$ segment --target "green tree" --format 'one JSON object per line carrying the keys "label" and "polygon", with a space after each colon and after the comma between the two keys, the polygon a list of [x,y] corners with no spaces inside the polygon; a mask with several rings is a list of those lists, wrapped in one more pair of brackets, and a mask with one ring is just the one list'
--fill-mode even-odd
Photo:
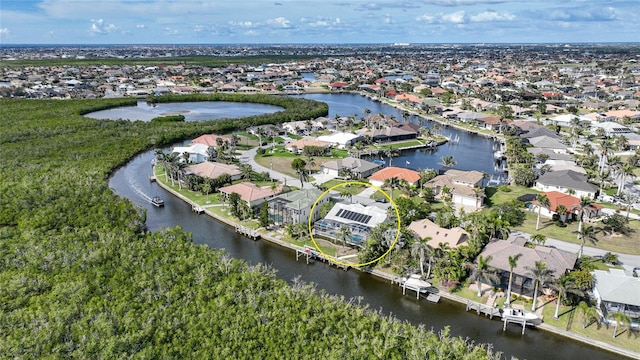
{"label": "green tree", "polygon": [[233,192],[229,195],[229,203],[231,208],[231,212],[233,216],[240,218],[240,204],[242,201],[240,194]]}
{"label": "green tree", "polygon": [[536,231],[539,230],[541,211],[542,208],[549,209],[550,205],[551,205],[549,200],[547,196],[544,194],[538,194],[536,198],[537,202],[537,206],[538,208],[536,226]]}
{"label": "green tree", "polygon": [[506,297],[505,304],[510,304],[511,298],[512,281],[513,277],[513,270],[516,268],[518,260],[522,257],[522,253],[518,253],[518,254],[511,256],[508,257],[508,261],[510,270],[508,286]]}
{"label": "green tree", "polygon": [[438,164],[443,166],[444,167],[452,167],[456,165],[457,163],[453,156],[451,155],[445,155],[447,156],[442,156],[440,161]]}
{"label": "green tree", "polygon": [[578,311],[582,314],[583,320],[583,329],[585,329],[594,322],[600,323],[600,316],[595,308],[584,301],[581,301],[577,307]]}
{"label": "green tree", "polygon": [[586,242],[596,245],[599,240],[596,235],[602,230],[593,226],[585,226],[578,232],[578,236],[580,241],[580,249],[578,254],[578,258],[582,257],[583,253],[583,249]]}
{"label": "green tree", "polygon": [[268,202],[264,201],[261,205],[260,213],[259,218],[260,226],[266,228],[270,225],[271,221],[269,217],[269,209]]}
{"label": "green tree", "polygon": [[525,267],[528,271],[529,277],[533,280],[534,284],[534,288],[533,301],[531,310],[535,312],[537,305],[537,299],[538,291],[539,287],[544,287],[552,278],[554,271],[547,267],[546,262],[542,261],[534,261],[534,267]]}
{"label": "green tree", "polygon": [[301,158],[297,158],[292,161],[291,166],[298,176],[301,182],[301,187],[304,187],[304,182],[307,178],[308,174],[306,167],[307,163],[302,159]]}
{"label": "green tree", "polygon": [[544,245],[546,241],[546,236],[542,234],[538,233],[532,235],[531,236],[530,240],[535,244],[540,245]]}
{"label": "green tree", "polygon": [[428,265],[428,270],[425,278],[429,278],[431,271],[432,260],[434,253],[434,249],[428,243],[431,239],[430,237],[420,238],[416,237],[416,239],[411,247],[411,255],[414,257],[418,256],[418,262],[420,267],[421,275],[425,277],[424,266],[425,261],[428,257],[429,262]]}
{"label": "green tree", "polygon": [[566,298],[568,294],[573,294],[579,296],[583,295],[582,291],[578,288],[571,277],[567,275],[564,275],[556,282],[551,285],[552,289],[556,292],[557,298],[555,310],[553,318],[558,320],[559,308],[563,298]]}
{"label": "green tree", "polygon": [[488,265],[492,258],[493,257],[489,256],[487,257],[479,256],[474,266],[469,279],[476,282],[478,289],[477,296],[480,297],[482,296],[482,283],[486,283],[490,285],[499,281],[498,277],[495,270]]}

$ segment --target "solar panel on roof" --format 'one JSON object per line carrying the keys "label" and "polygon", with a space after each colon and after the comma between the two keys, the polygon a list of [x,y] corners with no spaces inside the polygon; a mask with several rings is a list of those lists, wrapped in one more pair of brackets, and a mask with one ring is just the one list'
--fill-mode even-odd
{"label": "solar panel on roof", "polygon": [[372,217],[373,216],[357,213],[349,210],[341,209],[341,211],[340,209],[336,215],[336,216],[344,218],[353,221],[365,224],[367,224]]}

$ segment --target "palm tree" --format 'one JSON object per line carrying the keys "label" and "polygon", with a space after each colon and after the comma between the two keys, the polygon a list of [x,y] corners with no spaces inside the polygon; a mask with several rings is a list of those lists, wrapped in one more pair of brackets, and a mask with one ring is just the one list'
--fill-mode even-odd
{"label": "palm tree", "polygon": [[498,282],[500,280],[496,274],[494,269],[489,267],[488,263],[489,263],[493,257],[489,256],[485,258],[483,256],[479,256],[475,265],[473,269],[469,279],[476,282],[478,289],[477,297],[482,297],[482,289],[481,287],[482,283],[486,283],[490,284]]}
{"label": "palm tree", "polygon": [[511,293],[512,285],[513,271],[516,266],[518,261],[523,254],[522,253],[518,253],[517,255],[511,256],[508,257],[508,261],[510,269],[510,273],[509,278],[508,287],[505,304],[510,304]]}
{"label": "palm tree", "polygon": [[580,250],[577,258],[581,258],[583,254],[583,248],[586,241],[588,241],[595,246],[599,240],[595,235],[602,230],[600,228],[596,228],[592,226],[587,226],[583,228],[578,232],[578,237],[581,241]]}
{"label": "palm tree", "polygon": [[619,325],[621,325],[628,324],[630,321],[629,317],[625,314],[621,312],[614,312],[613,315],[614,327],[613,338],[617,337],[617,333]]}
{"label": "palm tree", "polygon": [[306,163],[303,159],[299,158],[296,158],[292,161],[291,166],[299,177],[299,178],[301,182],[301,186],[303,189],[304,185],[304,180],[306,180],[308,175],[306,167]]}
{"label": "palm tree", "polygon": [[583,294],[582,290],[579,289],[571,277],[567,275],[561,277],[558,281],[551,285],[553,289],[557,294],[557,299],[555,311],[553,318],[558,320],[558,316],[560,304],[563,298],[567,298],[568,294],[572,294],[582,296]]}
{"label": "palm tree", "polygon": [[427,243],[432,239],[429,237],[424,238],[417,238],[415,242],[412,244],[411,251],[411,256],[417,256],[421,271],[421,275],[424,276],[424,265],[425,259],[427,256],[429,261],[428,266],[428,270],[426,276],[427,280],[430,274],[433,256],[434,254],[434,249]]}
{"label": "palm tree", "polygon": [[238,166],[241,173],[241,178],[242,178],[246,180],[250,180],[253,172],[253,168],[248,164],[246,164],[242,163],[244,164],[239,164]]}
{"label": "palm tree", "polygon": [[546,241],[546,236],[542,234],[538,233],[531,235],[530,239],[531,241],[532,242],[539,245],[544,245]]}
{"label": "palm tree", "polygon": [[207,199],[206,202],[209,203],[209,193],[211,192],[212,188],[211,182],[207,180],[202,184],[201,189],[202,193],[206,194],[207,195]]}
{"label": "palm tree", "polygon": [[587,302],[581,301],[578,305],[577,307],[579,311],[583,314],[583,329],[584,329],[588,326],[587,323],[590,319],[590,324],[594,321],[600,322],[600,316],[595,308],[595,307],[590,306]]}
{"label": "palm tree", "polygon": [[551,205],[550,202],[548,198],[545,194],[538,194],[536,198],[536,199],[538,203],[538,212],[536,226],[536,231],[539,230],[541,210],[543,207],[548,210]]}
{"label": "palm tree", "polygon": [[393,199],[393,190],[399,187],[401,183],[400,179],[396,177],[392,177],[385,180],[383,186],[390,189],[390,195],[392,201]]}
{"label": "palm tree", "polygon": [[578,222],[579,220],[578,228],[578,232],[579,234],[582,229],[583,221],[585,213],[587,212],[587,208],[591,207],[592,203],[591,199],[588,197],[581,197],[580,200],[579,204],[577,204],[571,207],[571,211],[574,212],[572,211],[578,210]]}
{"label": "palm tree", "polygon": [[343,241],[344,246],[346,246],[348,238],[349,239],[351,239],[352,235],[352,232],[350,227],[348,226],[342,226],[339,230],[340,239]]}
{"label": "palm tree", "polygon": [[539,287],[544,287],[551,278],[554,272],[554,270],[549,269],[544,261],[536,261],[533,268],[529,267],[525,267],[528,271],[529,277],[533,280],[535,285],[533,297],[532,311],[536,310],[537,295]]}
{"label": "palm tree", "polygon": [[443,166],[444,167],[452,167],[456,165],[457,163],[452,155],[445,155],[447,156],[443,156],[438,164]]}

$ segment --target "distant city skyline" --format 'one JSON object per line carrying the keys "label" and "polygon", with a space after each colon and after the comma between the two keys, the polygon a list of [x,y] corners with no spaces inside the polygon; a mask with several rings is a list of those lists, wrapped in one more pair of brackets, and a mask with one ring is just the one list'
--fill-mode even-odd
{"label": "distant city skyline", "polygon": [[362,0],[209,0],[102,0],[3,0],[0,4],[0,44],[269,44],[414,43],[571,43],[594,42],[640,42],[640,3],[636,0],[621,1],[599,0],[393,0],[368,1]]}

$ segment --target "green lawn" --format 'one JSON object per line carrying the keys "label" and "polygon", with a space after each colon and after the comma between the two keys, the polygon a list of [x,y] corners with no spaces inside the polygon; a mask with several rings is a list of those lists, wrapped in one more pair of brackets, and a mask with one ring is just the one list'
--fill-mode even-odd
{"label": "green lawn", "polygon": [[553,319],[556,302],[552,301],[546,304],[543,309],[543,320],[546,324],[565,330],[588,337],[590,339],[603,342],[636,352],[640,352],[640,331],[631,331],[626,328],[619,328],[617,337],[613,338],[613,326],[609,327],[595,323],[584,328],[584,319],[582,313],[576,308],[561,305],[559,311],[559,319]]}

